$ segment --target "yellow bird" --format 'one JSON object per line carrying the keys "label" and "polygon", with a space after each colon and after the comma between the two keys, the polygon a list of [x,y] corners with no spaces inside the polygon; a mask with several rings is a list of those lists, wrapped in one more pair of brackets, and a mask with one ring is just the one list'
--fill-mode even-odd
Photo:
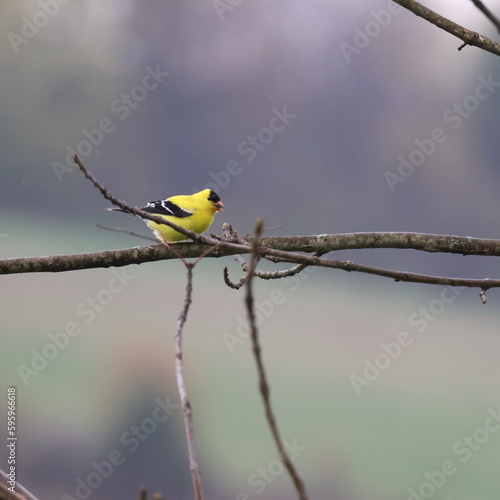
{"label": "yellow bird", "polygon": [[[218,195],[212,189],[207,189],[191,195],[180,195],[161,200],[150,202],[140,209],[151,214],[157,215],[182,227],[200,234],[208,230],[212,223],[216,212],[223,211],[223,204]],[[166,225],[161,225],[149,220],[144,220],[147,225],[152,229],[155,235],[160,241],[168,246],[168,242],[175,242],[190,239],[183,234]],[[116,211],[124,211],[118,208],[110,208],[107,210]]]}

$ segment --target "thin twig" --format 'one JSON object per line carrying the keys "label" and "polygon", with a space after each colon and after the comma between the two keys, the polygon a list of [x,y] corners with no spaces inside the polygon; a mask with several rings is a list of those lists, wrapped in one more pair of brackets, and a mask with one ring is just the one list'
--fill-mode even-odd
{"label": "thin twig", "polygon": [[[196,260],[192,263],[193,267],[201,260],[206,257],[212,254],[216,255],[219,247],[220,247],[220,243],[215,243],[215,244],[211,246],[208,248],[198,256],[197,256]],[[186,263],[184,259],[182,260]]]}
{"label": "thin twig", "polygon": [[[250,267],[247,263],[243,258],[241,254],[236,254],[235,259],[240,265],[245,274],[236,284],[232,282],[229,277],[229,272],[227,267],[224,268],[223,273],[225,283],[231,288],[237,290],[241,288],[248,280],[250,275]],[[260,277],[261,271],[254,268],[251,276],[256,276]],[[261,260],[260,256],[258,256],[256,265]]]}
{"label": "thin twig", "polygon": [[463,41],[465,43],[459,49],[466,45],[475,46],[496,55],[500,55],[500,45],[481,34],[467,29],[442,16],[422,5],[418,2],[414,0],[394,0],[394,2],[402,6],[413,13]]}
{"label": "thin twig", "polygon": [[[223,223],[223,235],[226,241],[241,244],[248,245],[248,242],[238,237],[237,233],[233,229],[231,225],[227,223]],[[229,271],[226,265],[223,270],[223,278],[226,285],[231,288],[237,290],[241,288],[246,282],[249,274],[245,274],[237,283],[231,281],[229,277]],[[235,255],[235,260],[237,260],[243,268],[243,265],[247,265],[243,258],[241,254]],[[248,269],[244,270],[244,272],[247,273]]]}
{"label": "thin twig", "polygon": [[234,230],[231,224],[225,222],[223,225],[222,230],[224,238],[224,241],[230,243],[234,243],[242,245],[250,246],[249,241],[243,238],[239,237],[237,233]]}
{"label": "thin twig", "polygon": [[[166,225],[172,228],[196,242],[204,242],[205,238],[198,234],[174,223],[160,216],[146,212],[136,207],[132,206],[112,195],[95,177],[85,166],[76,153],[73,157],[75,163],[84,175],[101,193],[103,197],[126,212],[154,222],[158,224]],[[170,245],[170,249],[173,249],[172,245]]]}
{"label": "thin twig", "polygon": [[249,322],[251,334],[252,347],[257,366],[259,381],[259,387],[262,397],[264,405],[266,418],[282,461],[292,480],[300,500],[308,500],[308,496],[303,482],[288,455],[279,432],[278,426],[275,418],[270,399],[270,389],[267,380],[264,364],[262,359],[255,314],[253,292],[253,281],[254,273],[259,257],[259,252],[260,238],[263,226],[263,221],[259,220],[256,225],[255,234],[252,246],[252,254],[246,288],[246,296],[245,300]]}
{"label": "thin twig", "polygon": [[[290,277],[296,275],[309,266],[309,264],[301,263],[288,269],[273,271],[263,271],[255,269],[252,275],[264,280],[279,279]],[[240,264],[243,270],[246,274],[236,283],[231,281],[229,277],[229,272],[227,267],[224,267],[223,272],[224,283],[231,288],[237,290],[239,289],[247,282],[248,278],[249,265],[239,253],[235,258]],[[282,262],[279,260],[274,260],[270,258],[268,259],[274,262]]]}
{"label": "thin twig", "polygon": [[10,479],[8,475],[2,470],[0,470],[0,500],[38,500],[35,496],[22,485],[16,481],[14,491],[11,490],[9,484]]}
{"label": "thin twig", "polygon": [[472,0],[472,1],[477,8],[492,22],[497,29],[497,30],[500,34],[500,21],[484,4],[481,0]]}
{"label": "thin twig", "polygon": [[178,319],[175,336],[175,355],[176,375],[179,392],[183,410],[184,421],[186,432],[191,473],[196,500],[202,500],[203,496],[201,482],[201,478],[197,461],[196,456],[192,410],[187,394],[183,373],[182,333],[184,325],[187,319],[189,308],[192,301],[192,280],[194,264],[185,262],[187,270],[187,277],[186,294],[183,309]]}
{"label": "thin twig", "polygon": [[[309,264],[299,264],[289,269],[274,271],[262,271],[255,268],[253,271],[253,276],[266,280],[286,278],[294,275],[302,271]],[[235,259],[240,265],[242,269],[246,274],[236,283],[229,279],[229,271],[226,266],[223,270],[223,278],[226,285],[231,288],[237,290],[239,289],[247,282],[250,268],[248,264],[240,254],[235,255]],[[248,242],[238,237],[230,224],[224,223],[223,226],[223,234],[226,240],[233,241],[242,244],[248,244]],[[269,260],[273,260],[270,257]]]}
{"label": "thin twig", "polygon": [[230,281],[228,268],[226,265],[223,270],[223,278],[225,283],[228,287],[233,289],[238,290],[246,283],[248,275],[244,275],[237,283]]}
{"label": "thin twig", "polygon": [[261,279],[265,280],[280,279],[290,277],[295,275],[299,273],[310,265],[306,263],[302,263],[287,269],[267,272],[261,271],[256,270],[255,276]]}
{"label": "thin twig", "polygon": [[139,491],[139,496],[138,500],[147,500],[147,491],[145,487],[141,487]]}
{"label": "thin twig", "polygon": [[105,226],[100,224],[96,224],[96,227],[100,229],[106,230],[112,232],[116,232],[121,233],[140,238],[145,240],[152,241],[156,243],[158,243],[158,239],[140,234],[132,231]]}

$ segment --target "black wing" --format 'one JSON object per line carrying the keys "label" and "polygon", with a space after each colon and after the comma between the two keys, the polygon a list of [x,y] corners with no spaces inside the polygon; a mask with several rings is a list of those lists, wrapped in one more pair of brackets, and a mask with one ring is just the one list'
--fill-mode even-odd
{"label": "black wing", "polygon": [[145,206],[140,209],[144,211],[153,214],[173,216],[181,218],[188,217],[192,215],[192,213],[188,211],[181,208],[177,205],[168,200],[157,200],[159,201],[150,202]]}

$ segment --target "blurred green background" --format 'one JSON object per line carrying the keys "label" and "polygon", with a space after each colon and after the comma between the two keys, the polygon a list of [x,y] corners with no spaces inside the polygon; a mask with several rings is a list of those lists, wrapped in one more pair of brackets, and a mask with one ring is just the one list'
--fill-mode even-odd
{"label": "blurred green background", "polygon": [[[500,238],[499,212],[498,123],[500,70],[498,57],[469,47],[457,52],[458,40],[389,2],[204,1],[38,1],[9,2],[1,6],[0,87],[0,257],[81,253],[142,245],[141,239],[96,228],[97,223],[149,234],[142,221],[103,210],[109,205],[66,159],[69,150],[78,150],[87,166],[115,195],[135,204],[213,186],[226,204],[211,229],[218,233],[227,221],[243,236],[261,216],[278,235],[374,231],[413,231]],[[476,291],[396,283],[381,278],[317,269],[292,279],[255,284],[263,349],[279,425],[312,498],[390,500],[422,497],[444,500],[497,499],[500,483],[498,472],[500,401],[498,291],[490,290],[482,306]],[[18,387],[18,479],[40,498],[134,498],[140,485],[176,500],[193,497],[174,367],[174,328],[183,303],[186,274],[181,263],[170,261],[113,270],[1,276],[1,392],[6,403],[7,386]],[[200,466],[208,499],[295,498],[290,480],[281,468],[264,417],[246,325],[243,295],[224,286],[221,269],[227,265],[234,280],[241,276],[237,264],[231,259],[206,259],[196,266],[193,303],[185,329],[185,374],[193,408]],[[338,252],[335,257],[387,268],[461,277],[498,277],[496,259],[381,251]],[[494,29],[469,0],[424,2],[453,20],[497,40]],[[390,189],[386,172],[397,173],[402,158],[419,164]],[[282,130],[269,134],[271,119],[287,113]],[[442,143],[426,143],[436,128],[443,130]],[[488,6],[500,15],[500,1],[489,0]],[[7,451],[0,453],[0,468],[6,469]],[[394,345],[398,337],[408,339],[404,347]],[[119,465],[106,464],[119,455]]]}

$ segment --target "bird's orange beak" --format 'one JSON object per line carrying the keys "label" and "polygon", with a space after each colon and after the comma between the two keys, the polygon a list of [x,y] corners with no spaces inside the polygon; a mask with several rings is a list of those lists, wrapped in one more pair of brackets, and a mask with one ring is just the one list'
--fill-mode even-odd
{"label": "bird's orange beak", "polygon": [[214,203],[214,206],[216,211],[221,211],[222,213],[223,209],[223,205],[224,206],[222,201],[221,201]]}

